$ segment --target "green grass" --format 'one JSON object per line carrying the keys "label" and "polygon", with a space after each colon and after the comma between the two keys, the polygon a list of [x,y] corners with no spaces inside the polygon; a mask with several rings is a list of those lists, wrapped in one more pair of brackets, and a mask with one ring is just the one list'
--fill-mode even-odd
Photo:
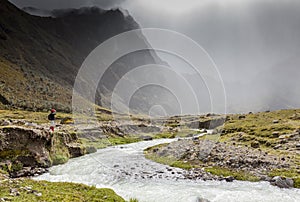
{"label": "green grass", "polygon": [[258,181],[259,181],[259,178],[255,176],[245,172],[241,171],[236,171],[225,168],[217,167],[208,167],[210,168],[205,168],[205,171],[210,173],[214,175],[226,177],[231,176],[235,178],[236,180],[249,181],[253,182]]}
{"label": "green grass", "polygon": [[[300,128],[300,109],[291,109],[289,110],[282,110],[270,112],[263,112],[252,114],[243,115],[246,117],[239,120],[239,114],[233,115],[229,115],[229,120],[227,120],[222,131],[223,131],[220,138],[220,141],[223,142],[233,143],[250,146],[252,142],[256,141],[260,143],[260,148],[266,151],[270,152],[274,154],[280,155],[281,150],[274,150],[273,147],[278,144],[282,144],[279,142],[281,141],[278,137],[274,137],[272,133],[277,131],[279,135],[290,134],[294,132],[295,130]],[[278,120],[280,123],[273,123],[273,120]]]}
{"label": "green grass", "polygon": [[[238,132],[242,132],[258,137],[268,138],[272,138],[272,132],[278,131],[280,135],[281,134],[285,134],[293,132],[296,129],[300,128],[300,120],[294,120],[293,116],[297,116],[297,114],[300,114],[300,109],[294,110],[282,110],[271,112],[264,112],[252,114],[245,115],[245,118],[239,120],[239,115],[230,115],[230,120],[226,121],[223,130],[223,136],[225,135],[232,134]],[[279,120],[279,123],[273,123],[273,120]]]}
{"label": "green grass", "polygon": [[[33,122],[39,124],[47,123],[49,122],[47,117],[48,117],[49,112],[38,112],[19,110],[0,110],[0,119],[13,119],[11,120],[18,119],[23,119],[29,122]],[[59,120],[63,118],[70,117],[72,114],[58,112],[56,118]]]}
{"label": "green grass", "polygon": [[128,136],[124,137],[111,137],[107,138],[90,140],[85,138],[79,138],[81,143],[86,147],[93,147],[97,149],[101,149],[105,148],[109,146],[113,146],[117,145],[128,144],[136,142],[141,141],[138,137],[131,136]]}
{"label": "green grass", "polygon": [[176,161],[175,161],[169,165],[172,167],[176,167],[188,170],[194,167],[189,163],[184,161],[180,161],[178,160]]}
{"label": "green grass", "polygon": [[170,138],[175,138],[175,134],[173,133],[158,133],[160,134],[155,134],[153,138],[155,139]]}
{"label": "green grass", "polygon": [[[22,179],[18,180],[15,180],[10,183],[6,180],[0,181],[0,198],[7,198],[11,201],[50,201],[79,202],[89,201],[96,202],[122,202],[126,201],[116,194],[113,190],[109,189],[99,189],[93,186],[89,186],[80,184],[61,182],[36,181],[28,179]],[[20,196],[10,196],[10,188],[15,188],[20,192]],[[37,196],[31,191],[26,191],[23,187],[31,187],[35,193],[41,193],[41,196]]]}
{"label": "green grass", "polygon": [[138,200],[133,198],[131,198],[129,202],[138,202]]}
{"label": "green grass", "polygon": [[52,165],[64,164],[65,163],[69,160],[70,156],[70,155],[69,151],[67,147],[64,143],[63,136],[62,136],[58,133],[54,133],[52,140],[52,146],[50,152],[50,157],[52,161]]}
{"label": "green grass", "polygon": [[158,148],[163,147],[167,145],[167,143],[163,144],[157,145],[156,146],[150,147],[144,150],[144,153],[145,157],[149,159],[158,163],[159,163],[171,166],[172,167],[176,167],[188,170],[194,167],[193,165],[188,162],[179,160],[174,158],[175,157],[165,156],[159,156],[155,154],[153,154],[152,150],[156,148]]}

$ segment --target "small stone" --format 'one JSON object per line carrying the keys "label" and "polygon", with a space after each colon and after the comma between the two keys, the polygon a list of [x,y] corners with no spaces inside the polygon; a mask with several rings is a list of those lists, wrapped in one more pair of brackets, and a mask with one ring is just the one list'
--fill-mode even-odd
{"label": "small stone", "polygon": [[279,139],[284,140],[286,140],[290,138],[290,135],[288,134],[282,134],[284,135],[280,135],[279,138]]}
{"label": "small stone", "polygon": [[226,177],[225,178],[226,182],[232,182],[234,179],[234,177],[230,176]]}
{"label": "small stone", "polygon": [[0,124],[2,126],[7,126],[11,125],[11,122],[9,120],[5,120],[1,122],[3,123]]}
{"label": "small stone", "polygon": [[279,120],[273,120],[273,122],[274,124],[279,123]]}
{"label": "small stone", "polygon": [[36,192],[32,193],[36,196],[41,197],[42,195],[42,193],[38,192]]}
{"label": "small stone", "polygon": [[276,131],[272,133],[272,137],[274,138],[278,138],[279,136],[279,132]]}
{"label": "small stone", "polygon": [[245,119],[247,117],[245,115],[241,115],[237,118],[240,119]]}
{"label": "small stone", "polygon": [[20,191],[19,193],[18,189],[14,188],[11,188],[10,191],[10,195],[13,196],[19,196],[20,195]]}
{"label": "small stone", "polygon": [[251,147],[254,148],[259,148],[260,144],[259,146],[259,142],[255,141],[256,142],[251,142]]}

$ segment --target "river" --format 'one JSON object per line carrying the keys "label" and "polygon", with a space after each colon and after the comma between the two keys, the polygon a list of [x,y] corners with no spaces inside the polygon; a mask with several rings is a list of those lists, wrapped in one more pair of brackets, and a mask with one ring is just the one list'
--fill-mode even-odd
{"label": "river", "polygon": [[300,189],[282,189],[272,186],[267,182],[246,182],[236,181],[232,182],[218,181],[197,181],[187,180],[183,178],[184,170],[177,168],[173,168],[153,162],[143,157],[143,150],[148,147],[159,144],[174,141],[174,139],[161,139],[151,141],[134,143],[126,145],[116,146],[98,150],[96,153],[72,159],[67,163],[62,165],[51,167],[50,172],[34,178],[37,180],[46,180],[55,182],[59,181],[68,182],[76,182],[99,187],[112,188],[118,194],[127,200],[130,198],[136,198],[141,202],[193,202],[197,201],[201,198],[205,198],[212,202],[300,202]]}

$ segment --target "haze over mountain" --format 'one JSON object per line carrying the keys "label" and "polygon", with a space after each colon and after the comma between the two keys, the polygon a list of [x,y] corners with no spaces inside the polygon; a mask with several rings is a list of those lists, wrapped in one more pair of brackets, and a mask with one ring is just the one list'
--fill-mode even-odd
{"label": "haze over mountain", "polygon": [[[11,0],[21,8],[30,6],[48,10],[62,8],[78,8],[82,6],[99,6],[105,8],[113,8],[120,7],[128,10],[129,14],[143,27],[154,27],[175,30],[190,37],[203,47],[210,55],[217,65],[225,84],[229,112],[272,110],[284,108],[300,108],[300,96],[297,87],[300,83],[299,79],[300,73],[299,69],[300,39],[300,3],[296,0],[277,1],[263,0],[245,0],[241,1],[231,0],[225,2],[221,0],[188,1],[172,0],[154,0],[150,2],[141,0],[89,1],[63,1]],[[176,60],[157,52],[158,56],[174,67],[181,68],[184,75],[196,85],[202,82],[193,73],[189,71],[189,67],[179,64]],[[199,92],[205,91],[204,86],[200,84]],[[206,91],[203,97],[207,97]],[[208,87],[213,89],[214,85]]]}

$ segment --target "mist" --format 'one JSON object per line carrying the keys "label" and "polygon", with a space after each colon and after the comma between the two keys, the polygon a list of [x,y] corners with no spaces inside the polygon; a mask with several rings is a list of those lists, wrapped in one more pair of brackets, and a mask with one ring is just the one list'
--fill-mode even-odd
{"label": "mist", "polygon": [[[11,0],[20,7],[31,6],[43,9],[74,8],[85,6],[98,6],[102,8],[109,8],[120,7],[127,10],[143,29],[151,27],[174,30],[187,36],[196,42],[211,56],[219,71],[225,86],[228,112],[240,112],[272,110],[290,108],[300,108],[299,78],[300,74],[299,68],[300,62],[300,2],[296,0],[275,1],[265,0],[230,0],[225,2],[221,0],[188,1],[170,0],[161,1],[157,0],[149,1],[138,0],[90,1],[63,1]],[[179,70],[185,78],[193,83],[194,87],[198,92],[199,98],[207,93],[202,92],[205,87],[199,87],[192,71],[188,71],[189,67],[178,61],[178,58],[173,58],[166,54],[158,52],[159,56],[171,66]],[[209,89],[215,88],[212,81]],[[214,74],[207,76],[213,78]]]}
{"label": "mist", "polygon": [[[181,10],[171,7],[180,6],[179,1],[175,1],[169,4],[170,9],[166,8],[157,8],[159,1],[156,5],[148,6],[142,1],[138,0],[134,0],[127,3],[123,4],[143,27],[157,27],[177,31],[184,34],[194,40],[207,51],[217,65],[223,79],[226,91],[228,112],[241,112],[271,110],[300,107],[299,80],[300,72],[299,68],[300,44],[300,2],[293,0],[288,1],[248,0],[239,1],[231,0],[226,2],[217,0],[209,1],[204,1],[194,5],[194,8],[188,8],[185,11],[185,5],[181,4]],[[172,63],[171,59],[167,58],[167,63]],[[196,1],[187,1],[188,4]],[[164,59],[164,55],[159,55]],[[213,85],[208,88],[214,88]]]}

